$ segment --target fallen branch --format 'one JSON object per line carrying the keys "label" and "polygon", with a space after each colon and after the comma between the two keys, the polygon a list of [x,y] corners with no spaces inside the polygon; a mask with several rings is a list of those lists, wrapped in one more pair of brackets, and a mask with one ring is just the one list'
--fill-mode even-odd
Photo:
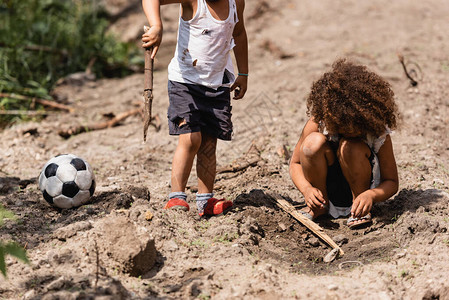
{"label": "fallen branch", "polygon": [[334,249],[338,249],[341,256],[345,255],[343,251],[325,232],[324,234],[324,229],[314,222],[310,220],[297,211],[293,206],[279,195],[277,194],[270,194],[271,197],[273,197],[279,207],[283,210],[288,213],[294,218],[308,228],[326,243]]}
{"label": "fallen branch", "polygon": [[[66,56],[68,55],[68,51],[64,49],[53,48],[48,46],[40,45],[27,45],[23,47],[26,50],[33,51],[44,52],[60,54],[64,56]],[[0,47],[5,48],[10,48],[12,49],[16,47],[10,46],[0,42]]]}
{"label": "fallen branch", "polygon": [[242,163],[235,163],[231,165],[222,167],[217,169],[217,173],[219,174],[223,173],[236,172],[241,171],[251,166],[253,166],[257,164],[261,159],[260,157],[254,157],[247,160]]}
{"label": "fallen branch", "polygon": [[95,278],[94,287],[95,291],[97,290],[97,286],[99,278],[100,261],[99,256],[99,251],[96,239],[94,239],[94,248],[96,256],[96,265]]}
{"label": "fallen branch", "polygon": [[261,47],[265,50],[269,52],[273,55],[279,59],[286,59],[294,57],[294,55],[292,54],[288,54],[272,41],[270,40],[266,39],[261,43]]}
{"label": "fallen branch", "polygon": [[69,129],[61,130],[57,133],[62,137],[66,139],[73,135],[76,135],[85,132],[104,129],[109,128],[115,126],[120,122],[131,116],[141,113],[142,108],[137,108],[120,114],[110,120],[99,123],[84,126],[82,125],[70,127]]}
{"label": "fallen branch", "polygon": [[55,114],[59,114],[62,112],[50,111],[37,111],[31,110],[33,111],[21,110],[0,110],[0,115],[18,115],[37,116],[41,116]]}
{"label": "fallen branch", "polygon": [[45,106],[58,109],[63,110],[70,112],[73,112],[74,110],[73,108],[53,101],[32,97],[16,94],[0,93],[0,98],[10,98],[20,100],[25,100],[35,102]]}
{"label": "fallen branch", "polygon": [[[412,86],[416,86],[418,83],[418,81],[413,78],[410,74],[412,72],[416,74],[418,72],[414,69],[411,69],[410,72],[408,70],[404,60],[404,56],[400,53],[397,53],[398,58],[408,79],[409,79]],[[408,63],[415,65],[419,72],[421,73],[421,70],[419,66],[415,63]]]}
{"label": "fallen branch", "polygon": [[233,161],[230,165],[217,168],[216,172],[217,174],[226,173],[233,173],[238,172],[244,170],[249,167],[256,165],[261,159],[260,155],[261,151],[258,148],[256,144],[253,139],[250,146],[247,151],[243,156],[238,159]]}

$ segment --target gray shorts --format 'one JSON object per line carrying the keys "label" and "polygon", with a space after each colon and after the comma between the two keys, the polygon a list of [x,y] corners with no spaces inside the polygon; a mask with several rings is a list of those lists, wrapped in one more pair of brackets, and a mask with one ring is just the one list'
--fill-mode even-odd
{"label": "gray shorts", "polygon": [[221,87],[216,90],[214,89],[198,85],[169,81],[168,84],[169,106],[167,115],[170,135],[177,135],[195,132],[201,132],[222,140],[231,140],[232,133],[231,108],[230,87]]}

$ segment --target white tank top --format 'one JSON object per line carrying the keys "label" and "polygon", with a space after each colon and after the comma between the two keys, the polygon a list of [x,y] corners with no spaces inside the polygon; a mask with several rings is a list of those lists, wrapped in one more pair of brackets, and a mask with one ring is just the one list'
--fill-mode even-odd
{"label": "white tank top", "polygon": [[[235,45],[233,38],[234,25],[238,22],[235,0],[229,0],[229,14],[226,20],[218,20],[213,17],[210,12],[207,5],[206,0],[197,0],[197,11],[191,20],[187,21],[183,20],[181,16],[179,20],[178,39],[175,54],[168,67],[168,80],[185,83],[197,84],[216,89],[222,86],[229,86],[235,79],[230,52]],[[227,83],[223,83],[223,79],[225,72],[228,79]]]}

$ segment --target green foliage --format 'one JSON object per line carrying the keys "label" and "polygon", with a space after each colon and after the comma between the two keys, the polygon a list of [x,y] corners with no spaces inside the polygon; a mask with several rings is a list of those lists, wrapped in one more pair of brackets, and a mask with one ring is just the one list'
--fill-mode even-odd
{"label": "green foliage", "polygon": [[2,274],[6,277],[6,268],[5,259],[6,255],[10,255],[15,257],[21,260],[26,263],[29,263],[29,261],[26,254],[26,250],[15,242],[10,242],[6,244],[0,241],[0,270]]}
{"label": "green foliage", "polygon": [[[15,93],[23,95],[49,99],[49,91],[57,80],[69,74],[81,71],[85,71],[90,62],[94,62],[92,70],[98,77],[109,76],[122,76],[130,73],[130,63],[136,61],[135,57],[140,53],[134,44],[118,42],[112,35],[106,33],[109,23],[105,10],[98,4],[99,0],[0,0],[0,93]],[[13,98],[0,98],[0,109],[29,109],[32,101],[17,100]]]}
{"label": "green foliage", "polygon": [[197,298],[198,299],[203,300],[207,300],[211,299],[211,296],[207,294],[202,293],[198,295]]}
{"label": "green foliage", "polygon": [[0,227],[3,226],[4,222],[4,219],[16,220],[17,217],[10,211],[9,211],[6,209],[0,204]]}
{"label": "green foliage", "polygon": [[220,236],[218,236],[214,238],[214,242],[226,243],[230,243],[239,237],[238,233],[232,233],[234,234],[226,233],[225,233]]}
{"label": "green foliage", "polygon": [[[5,259],[6,255],[10,255],[15,257],[21,260],[26,263],[29,263],[26,253],[25,249],[16,243],[12,242],[5,243],[0,240],[0,270],[2,274],[6,277],[6,266]],[[7,210],[0,204],[0,226],[4,225],[4,219],[10,219],[15,220],[16,216],[11,212]]]}

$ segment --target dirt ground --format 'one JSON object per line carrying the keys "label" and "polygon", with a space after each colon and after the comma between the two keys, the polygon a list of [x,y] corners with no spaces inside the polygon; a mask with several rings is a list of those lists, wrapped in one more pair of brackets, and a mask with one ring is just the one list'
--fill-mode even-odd
{"label": "dirt ground", "polygon": [[[72,80],[56,88],[55,92],[62,101],[75,108],[75,113],[52,114],[43,121],[17,124],[0,132],[0,203],[17,215],[18,221],[7,221],[0,231],[0,240],[14,240],[26,247],[31,263],[27,265],[7,257],[8,278],[0,278],[0,298],[7,299],[348,299],[449,299],[449,193],[449,140],[447,134],[449,114],[449,22],[449,2],[445,0],[410,1],[304,0],[247,0],[245,18],[249,40],[250,62],[249,90],[244,100],[233,102],[234,137],[232,142],[219,142],[218,149],[218,167],[225,167],[234,162],[252,162],[251,166],[237,172],[224,172],[217,175],[216,196],[234,200],[234,208],[223,216],[203,220],[197,215],[193,198],[196,188],[196,178],[194,170],[187,185],[191,208],[187,213],[162,210],[169,190],[171,161],[178,139],[169,136],[165,117],[168,104],[166,68],[174,50],[178,14],[176,5],[163,7],[165,38],[155,63],[153,112],[161,118],[161,130],[150,127],[147,142],[143,144],[141,116],[132,116],[113,128],[83,133],[64,140],[57,132],[72,125],[84,125],[105,120],[104,114],[118,114],[136,107],[142,100],[143,74],[135,74],[122,79]],[[345,254],[330,263],[324,263],[323,258],[331,249],[304,227],[275,205],[269,193],[278,193],[299,208],[304,204],[302,196],[294,187],[288,175],[288,159],[306,119],[305,101],[311,85],[336,59],[346,57],[366,65],[391,82],[402,117],[400,128],[392,136],[400,179],[399,192],[389,200],[373,207],[374,225],[368,228],[350,231],[345,224],[345,219],[321,219],[319,223],[328,235],[340,243]],[[61,210],[50,207],[43,199],[37,185],[37,176],[47,160],[60,153],[73,153],[84,158],[93,166],[98,186],[90,204],[75,209]],[[99,237],[115,225],[120,232],[119,220],[125,220],[154,242],[154,267],[134,277],[107,249],[115,244]],[[137,40],[145,20],[138,1],[109,1],[109,7],[114,14],[126,9],[112,29],[126,39]],[[401,52],[418,80],[418,86],[411,86],[398,59],[397,52]],[[127,235],[123,226],[123,235],[130,249],[140,240]]]}

